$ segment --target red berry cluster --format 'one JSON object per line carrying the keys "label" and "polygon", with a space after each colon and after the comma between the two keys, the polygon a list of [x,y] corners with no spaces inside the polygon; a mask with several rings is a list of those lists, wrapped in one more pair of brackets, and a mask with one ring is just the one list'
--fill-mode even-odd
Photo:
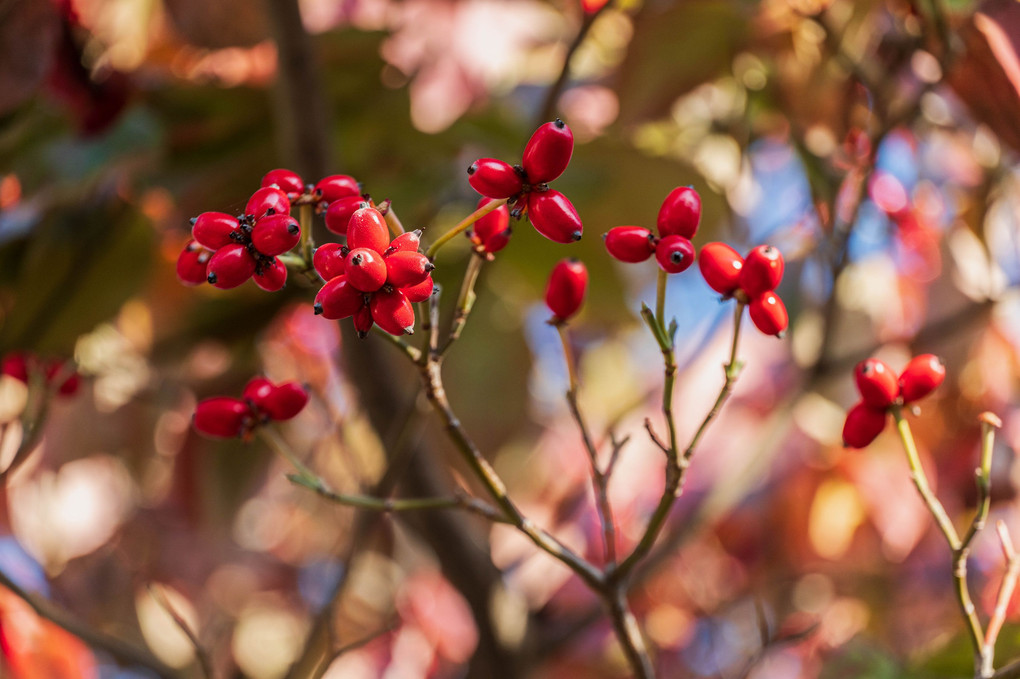
{"label": "red berry cluster", "polygon": [[669,194],[660,207],[657,219],[658,238],[651,230],[637,226],[619,226],[611,229],[603,236],[608,253],[619,261],[634,263],[645,261],[654,254],[660,267],[668,273],[679,273],[689,268],[695,259],[695,249],[691,242],[698,228],[701,216],[701,200],[697,192],[691,187],[677,187]]}
{"label": "red berry cluster", "polygon": [[753,249],[744,259],[733,248],[723,243],[715,242],[704,245],[699,257],[699,267],[708,285],[726,298],[734,297],[747,304],[752,322],[764,334],[782,337],[788,326],[788,314],[784,304],[775,291],[782,278],[785,266],[783,257],[778,249],[770,245],[761,245]]}
{"label": "red berry cluster", "polygon": [[581,239],[583,228],[582,223],[573,205],[563,194],[548,187],[548,183],[561,175],[569,163],[574,143],[572,132],[561,119],[539,126],[526,145],[520,165],[514,165],[492,158],[479,158],[468,168],[469,182],[473,188],[485,197],[499,200],[505,198],[511,207],[510,214],[517,219],[526,214],[538,233],[555,242],[570,243]]}
{"label": "red berry cluster", "polygon": [[[59,359],[43,359],[27,352],[14,352],[6,356],[0,363],[0,374],[6,375],[27,384],[29,380],[30,372],[41,371],[45,377],[47,385],[51,385],[53,381],[64,368],[66,361]],[[80,377],[77,371],[71,371],[56,389],[57,394],[64,396],[72,396],[77,392],[80,386]]]}
{"label": "red berry cluster", "polygon": [[562,260],[552,269],[548,282],[545,297],[546,304],[553,314],[550,324],[557,325],[564,323],[580,309],[587,291],[588,279],[588,273],[584,264],[579,260],[571,258]]}
{"label": "red berry cluster", "polygon": [[931,354],[924,354],[913,358],[898,376],[889,366],[880,360],[871,358],[858,364],[853,375],[862,400],[848,411],[843,430],[844,446],[862,448],[870,444],[884,429],[889,409],[893,405],[909,404],[927,396],[943,382],[946,374],[945,367],[940,358]]}
{"label": "red berry cluster", "polygon": [[[510,210],[504,203],[476,221],[466,234],[478,253],[491,259],[493,254],[503,249],[507,245],[512,234],[512,230],[510,226]],[[484,196],[477,203],[478,210],[495,200]]]}
{"label": "red berry cluster", "polygon": [[412,303],[426,301],[433,291],[432,273],[434,266],[426,256],[418,252],[420,231],[403,233],[391,240],[385,219],[378,209],[366,205],[353,212],[346,226],[346,245],[335,243],[325,244],[316,249],[313,259],[314,268],[326,282],[315,297],[314,312],[328,319],[340,319],[353,316],[355,328],[363,338],[375,323],[391,335],[413,334],[415,318]]}
{"label": "red berry cluster", "polygon": [[222,396],[202,400],[197,404],[193,419],[195,429],[208,436],[218,438],[246,437],[258,426],[267,422],[291,419],[299,413],[307,403],[309,397],[305,388],[296,382],[273,383],[264,377],[255,377],[245,386],[241,399]]}

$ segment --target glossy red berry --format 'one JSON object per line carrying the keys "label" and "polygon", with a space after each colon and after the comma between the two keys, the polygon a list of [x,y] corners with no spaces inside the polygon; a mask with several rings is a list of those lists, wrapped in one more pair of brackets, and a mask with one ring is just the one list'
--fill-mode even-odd
{"label": "glossy red berry", "polygon": [[270,214],[290,214],[290,202],[285,192],[277,188],[269,187],[257,189],[248,201],[245,208],[245,214],[258,219]]}
{"label": "glossy red berry", "polygon": [[327,319],[334,320],[345,318],[353,315],[365,305],[366,294],[349,283],[345,276],[338,276],[327,282],[317,293],[313,307],[315,313]]}
{"label": "glossy red berry", "polygon": [[784,261],[782,255],[778,249],[769,245],[760,245],[749,252],[744,261],[740,276],[740,288],[746,293],[749,298],[754,298],[764,292],[775,289],[780,283],[784,270]]}
{"label": "glossy red berry", "polygon": [[231,438],[241,435],[246,427],[251,424],[251,415],[248,405],[240,399],[229,397],[215,397],[201,401],[197,404],[193,420],[195,429],[208,436],[219,438]]}
{"label": "glossy red berry", "polygon": [[324,219],[326,227],[331,231],[339,235],[346,235],[349,223],[352,216],[357,210],[368,205],[360,196],[354,195],[341,198],[330,203],[325,213]]}
{"label": "glossy red berry", "polygon": [[560,322],[565,321],[577,313],[583,302],[586,293],[588,282],[588,273],[583,263],[576,259],[564,259],[553,268],[548,282],[545,299],[547,305],[554,315],[556,321]]}
{"label": "glossy red berry", "polygon": [[231,244],[216,251],[210,258],[207,268],[207,280],[216,287],[222,289],[230,289],[240,285],[250,278],[255,273],[256,265],[255,259],[250,255],[245,246],[238,244]]}
{"label": "glossy red berry", "polygon": [[308,393],[301,384],[292,381],[270,386],[270,389],[261,392],[258,398],[253,401],[258,410],[273,420],[280,421],[290,419],[297,415],[305,406],[309,399]]}
{"label": "glossy red berry", "polygon": [[766,335],[773,335],[781,338],[788,326],[788,315],[784,303],[773,291],[766,291],[757,297],[753,298],[748,306],[751,319],[757,328]]}
{"label": "glossy red berry", "polygon": [[672,235],[680,235],[692,240],[696,232],[700,221],[702,209],[700,195],[691,187],[677,187],[669,194],[660,207],[657,219],[657,228],[661,237]]}
{"label": "glossy red berry", "polygon": [[402,292],[396,289],[391,292],[381,290],[373,295],[370,303],[372,319],[380,328],[393,335],[413,334],[415,318],[413,307],[410,302]]}
{"label": "glossy red berry", "polygon": [[885,363],[875,358],[870,358],[856,365],[854,375],[856,384],[864,402],[874,408],[885,408],[892,404],[899,394],[899,386],[896,373]]}
{"label": "glossy red berry", "polygon": [[867,446],[881,433],[885,426],[887,418],[887,412],[881,408],[875,408],[862,401],[855,405],[847,414],[842,435],[844,446],[854,448],[862,448]]}
{"label": "glossy red berry", "polygon": [[388,256],[398,252],[417,252],[420,244],[421,229],[404,233],[394,238],[384,252],[384,255]]}
{"label": "glossy red berry", "polygon": [[237,218],[228,214],[220,212],[205,212],[195,218],[192,228],[192,236],[197,243],[211,250],[216,250],[234,242],[232,235],[237,232],[240,226]]}
{"label": "glossy red berry", "polygon": [[[468,235],[478,245],[487,252],[494,253],[504,248],[508,243],[512,234],[509,222],[510,216],[508,207],[503,204],[476,221]],[[477,208],[481,208],[493,200],[483,196],[477,204]]]}
{"label": "glossy red berry", "polygon": [[423,282],[435,268],[431,261],[423,254],[405,251],[394,253],[384,258],[387,272],[386,282],[395,287],[400,288],[414,286]]}
{"label": "glossy red berry", "polygon": [[315,186],[313,192],[319,201],[330,203],[346,197],[356,196],[360,198],[361,188],[358,182],[353,177],[346,175],[331,175],[320,180]]}
{"label": "glossy red berry", "polygon": [[732,295],[739,286],[740,275],[743,265],[743,258],[731,247],[723,243],[714,242],[704,245],[698,257],[699,267],[706,282],[713,290],[727,296]]}
{"label": "glossy red berry", "polygon": [[348,225],[347,236],[348,247],[352,249],[367,248],[381,254],[389,247],[390,241],[388,229],[385,219],[379,211],[372,207],[363,207],[353,214]]}
{"label": "glossy red berry", "polygon": [[300,227],[296,219],[285,214],[273,214],[260,219],[254,224],[251,234],[251,242],[260,253],[267,256],[276,256],[288,251],[298,244],[300,237]]}
{"label": "glossy red berry", "polygon": [[366,248],[356,248],[349,251],[345,260],[344,273],[349,284],[364,292],[373,292],[382,287],[387,280],[387,262],[377,251]]}
{"label": "glossy red berry", "polygon": [[273,383],[268,379],[262,376],[256,376],[249,381],[244,388],[242,394],[242,399],[251,403],[253,407],[258,407],[258,403],[267,397],[273,388]]}
{"label": "glossy red berry", "polygon": [[264,266],[262,273],[257,273],[253,276],[253,280],[259,288],[268,292],[274,292],[280,290],[285,286],[287,279],[287,267],[278,258],[274,257],[269,264]]}
{"label": "glossy red berry", "polygon": [[415,303],[426,301],[431,295],[434,289],[434,283],[432,278],[429,276],[420,283],[416,285],[401,288],[401,291],[410,302]]}
{"label": "glossy red berry", "polygon": [[679,235],[670,235],[662,238],[657,242],[655,253],[657,262],[662,269],[668,273],[679,273],[690,267],[695,262],[695,250],[693,245],[686,237]]}
{"label": "glossy red berry", "polygon": [[605,246],[610,255],[619,261],[635,263],[647,260],[655,251],[655,238],[651,231],[642,227],[634,226],[619,226],[611,229],[603,235]]}
{"label": "glossy red berry", "polygon": [[208,261],[213,253],[209,250],[204,248],[191,240],[179,255],[176,265],[176,272],[179,279],[184,285],[196,285],[206,282]]}
{"label": "glossy red berry", "polygon": [[364,339],[374,324],[370,305],[365,305],[353,315],[353,324],[360,339]]}
{"label": "glossy red berry", "polygon": [[910,403],[918,400],[926,396],[936,389],[944,381],[946,374],[946,369],[940,358],[932,354],[923,354],[913,358],[907,365],[899,376],[899,394],[904,403]]}
{"label": "glossy red berry", "polygon": [[322,279],[327,281],[344,273],[344,264],[348,251],[346,247],[338,243],[326,243],[317,247],[313,255],[313,266]]}
{"label": "glossy red berry", "polygon": [[[57,394],[61,396],[71,396],[78,392],[80,385],[80,375],[76,370],[68,369],[63,380],[57,388]],[[48,382],[52,382],[59,374],[65,371],[65,366],[66,362],[61,360],[49,361],[45,371],[46,378]]]}
{"label": "glossy red berry", "polygon": [[572,203],[560,192],[552,190],[530,194],[528,198],[528,216],[531,222],[538,232],[552,241],[565,244],[581,240],[583,225]]}
{"label": "glossy red berry", "polygon": [[509,198],[523,191],[523,181],[515,168],[509,164],[501,160],[489,158],[482,158],[477,160],[468,168],[469,184],[479,193],[489,198],[500,199]]}
{"label": "glossy red berry", "polygon": [[561,175],[569,163],[572,154],[574,143],[572,132],[562,120],[556,119],[555,121],[543,124],[534,133],[527,144],[523,153],[522,164],[529,182],[535,184],[552,181]]}
{"label": "glossy red berry", "polygon": [[304,183],[301,177],[296,173],[290,170],[281,168],[272,170],[265,174],[261,181],[261,187],[270,187],[275,186],[285,192],[290,200],[294,200],[304,192]]}

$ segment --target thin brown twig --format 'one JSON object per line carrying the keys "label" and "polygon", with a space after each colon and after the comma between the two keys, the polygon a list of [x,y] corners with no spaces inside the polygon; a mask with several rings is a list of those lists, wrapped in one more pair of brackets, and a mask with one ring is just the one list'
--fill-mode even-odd
{"label": "thin brown twig", "polygon": [[1009,604],[1012,599],[1020,572],[1020,561],[1004,522],[1000,520],[996,525],[997,530],[1006,563],[1006,569],[997,594],[995,607],[992,615],[988,623],[984,639],[983,654],[982,677],[989,677],[996,676],[994,670],[994,657],[995,647],[1007,613]]}
{"label": "thin brown twig", "polygon": [[146,589],[156,602],[172,619],[175,624],[186,637],[193,648],[197,662],[203,674],[206,679],[214,679],[215,675],[209,654],[190,625],[174,607],[160,587],[155,586],[151,583],[147,583]]}

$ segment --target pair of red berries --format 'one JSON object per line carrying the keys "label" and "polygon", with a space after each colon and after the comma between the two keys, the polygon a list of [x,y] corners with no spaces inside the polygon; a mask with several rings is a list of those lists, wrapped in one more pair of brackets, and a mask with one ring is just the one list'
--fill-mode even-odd
{"label": "pair of red berries", "polygon": [[691,241],[699,226],[702,209],[700,197],[693,187],[677,187],[669,194],[660,207],[657,219],[658,238],[651,230],[637,226],[619,226],[611,229],[603,236],[607,252],[617,260],[632,263],[643,262],[654,254],[660,267],[668,273],[679,273],[689,268],[695,259],[695,249]]}
{"label": "pair of red berries", "polygon": [[366,205],[353,212],[346,228],[347,244],[327,243],[317,248],[313,257],[313,266],[326,283],[315,297],[314,312],[328,319],[340,319],[353,316],[355,328],[361,337],[365,337],[374,323],[392,335],[412,334],[416,317],[411,303],[426,301],[432,293],[434,285],[431,276],[434,266],[426,256],[418,252],[421,231],[403,233],[391,240],[385,218],[376,208]]}
{"label": "pair of red berries", "polygon": [[313,203],[318,213],[324,213],[325,226],[331,231],[340,235],[345,235],[350,216],[360,207],[364,200],[360,183],[350,175],[330,175],[323,178],[313,185],[305,185],[298,174],[288,169],[276,169],[267,173],[260,182],[263,187],[274,186],[284,191],[292,202]]}
{"label": "pair of red berries", "polygon": [[562,260],[552,269],[548,282],[545,297],[546,304],[553,314],[550,324],[557,325],[564,323],[580,309],[586,294],[588,283],[588,273],[584,264],[578,259],[570,258]]}
{"label": "pair of red berries", "polygon": [[470,185],[483,196],[494,199],[506,199],[511,207],[510,214],[516,218],[526,215],[539,233],[556,243],[570,243],[581,239],[583,226],[574,206],[563,194],[548,187],[548,183],[561,175],[569,163],[574,143],[572,132],[561,119],[539,126],[528,142],[519,165],[511,165],[501,160],[490,158],[477,159],[468,169]]}
{"label": "pair of red berries", "polygon": [[277,291],[286,284],[287,269],[277,256],[291,250],[300,241],[300,225],[290,215],[291,201],[286,192],[274,186],[264,186],[256,191],[247,202],[244,213],[236,217],[222,212],[205,212],[192,220],[192,238],[178,259],[177,274],[185,284],[199,284],[206,281],[221,289],[235,288],[253,277],[258,286],[267,291]]}
{"label": "pair of red berries", "polygon": [[925,397],[941,385],[946,375],[945,367],[940,358],[931,354],[924,354],[913,358],[898,376],[886,363],[874,358],[863,361],[856,366],[854,374],[856,385],[862,399],[848,411],[843,430],[843,441],[845,447],[862,448],[870,444],[883,430],[886,424],[889,408],[894,405],[912,403]]}
{"label": "pair of red berries", "polygon": [[222,396],[202,400],[197,404],[193,419],[195,429],[208,436],[218,438],[246,437],[258,426],[271,421],[281,421],[293,418],[305,407],[309,398],[307,391],[302,385],[294,381],[275,384],[263,377],[255,377],[247,383],[240,399]]}
{"label": "pair of red berries", "polygon": [[[63,371],[66,361],[59,359],[43,359],[27,352],[14,352],[6,356],[0,363],[0,374],[7,375],[24,383],[28,384],[30,373],[37,370],[42,372],[48,386]],[[77,371],[71,371],[56,388],[56,393],[62,396],[72,396],[77,392],[80,386],[80,377]]]}
{"label": "pair of red berries", "polygon": [[711,288],[726,298],[735,297],[747,305],[752,322],[764,334],[782,337],[788,327],[789,319],[785,305],[775,291],[783,276],[785,264],[781,251],[770,245],[761,245],[753,248],[744,259],[733,248],[723,243],[715,242],[704,245],[699,257],[699,267],[705,280]]}

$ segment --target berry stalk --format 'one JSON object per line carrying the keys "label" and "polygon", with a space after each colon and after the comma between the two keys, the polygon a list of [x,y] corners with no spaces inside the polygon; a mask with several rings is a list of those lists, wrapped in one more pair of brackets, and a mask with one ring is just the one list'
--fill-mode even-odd
{"label": "berry stalk", "polygon": [[450,347],[460,336],[467,321],[476,300],[475,286],[482,267],[485,261],[484,257],[474,253],[470,258],[459,293],[449,332],[445,343],[439,352],[441,356],[446,354]]}
{"label": "berry stalk", "polygon": [[451,229],[442,235],[434,242],[430,246],[426,252],[426,256],[433,261],[437,252],[446,243],[465,231],[477,221],[506,203],[506,199],[499,199],[490,202],[477,209],[472,213]]}

